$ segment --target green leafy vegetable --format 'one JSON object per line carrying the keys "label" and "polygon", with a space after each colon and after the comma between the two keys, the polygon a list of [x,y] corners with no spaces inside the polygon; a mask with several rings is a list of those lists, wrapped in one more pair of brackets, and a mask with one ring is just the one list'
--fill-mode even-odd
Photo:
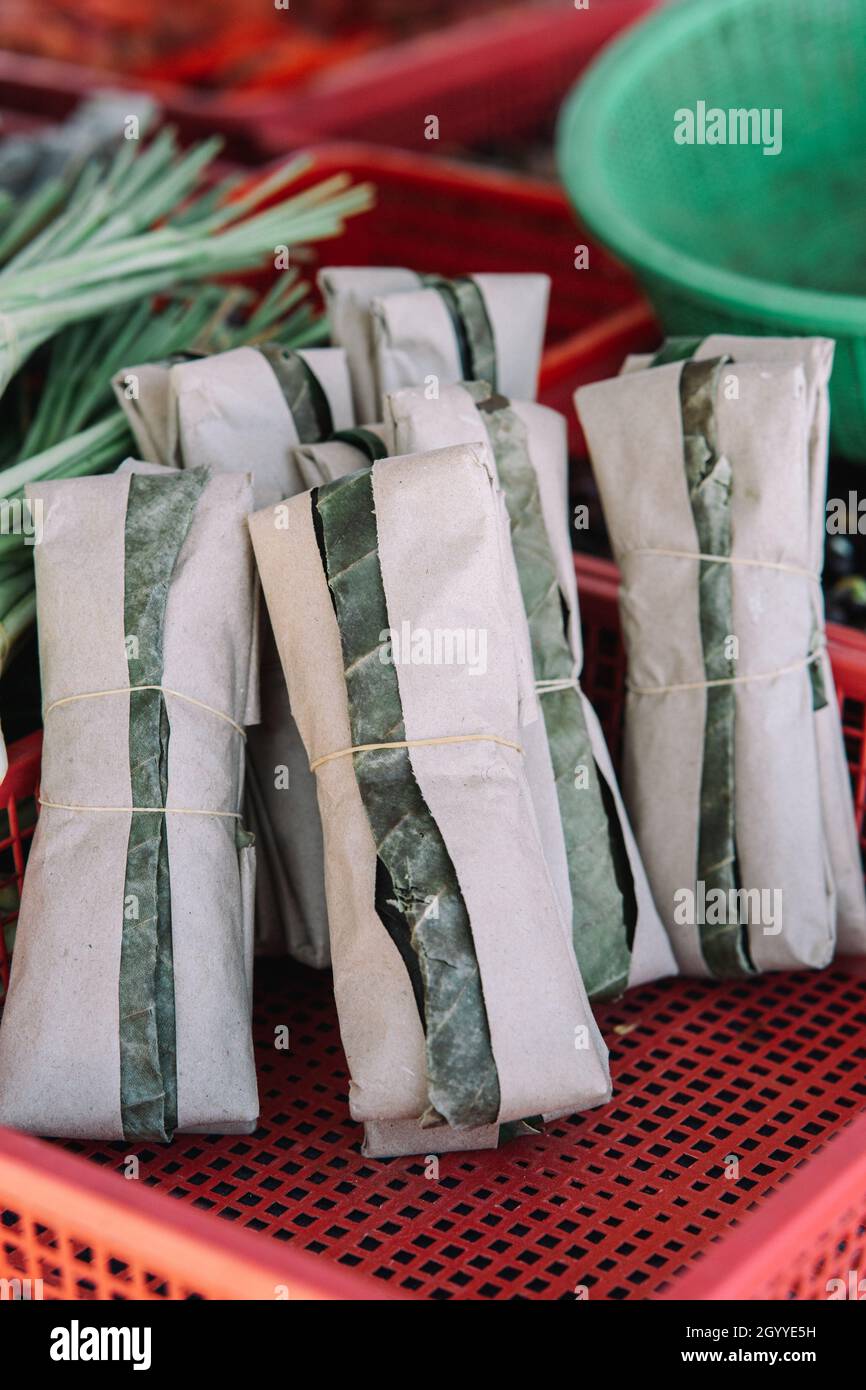
{"label": "green leafy vegetable", "polygon": [[[306,157],[296,159],[242,189],[237,179],[223,180],[198,192],[199,182],[220,146],[215,140],[179,154],[173,133],[165,129],[149,142],[121,140],[113,159],[88,163],[76,180],[41,185],[21,201],[7,198],[0,210],[0,437],[0,500],[20,504],[25,483],[105,472],[115,468],[132,449],[132,436],[112,397],[111,377],[129,363],[165,361],[188,353],[221,351],[247,343],[274,343],[295,349],[321,340],[325,325],[312,314],[307,286],[294,270],[282,273],[263,297],[242,286],[206,283],[213,274],[253,268],[270,260],[276,247],[336,235],[347,217],[370,206],[370,190],[339,174],[290,197],[286,188],[310,167]],[[20,527],[0,529],[0,668],[35,617],[35,598],[21,577],[31,568],[31,550]],[[40,355],[35,372],[25,365],[33,352],[50,339]]]}

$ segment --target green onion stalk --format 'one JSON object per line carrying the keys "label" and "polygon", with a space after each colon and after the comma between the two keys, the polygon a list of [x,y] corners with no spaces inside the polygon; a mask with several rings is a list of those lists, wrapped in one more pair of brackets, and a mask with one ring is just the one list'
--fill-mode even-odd
{"label": "green onion stalk", "polygon": [[[294,270],[283,272],[261,299],[243,286],[213,282],[212,277],[260,269],[273,262],[276,250],[339,235],[347,218],[371,206],[371,189],[339,174],[292,196],[280,196],[311,164],[309,157],[297,157],[245,191],[234,178],[198,193],[201,177],[219,147],[213,140],[180,155],[171,132],[161,132],[146,148],[125,141],[107,169],[87,167],[61,207],[39,190],[3,217],[0,241],[0,406],[9,425],[0,432],[0,512],[0,670],[35,617],[31,541],[26,526],[17,525],[26,483],[112,471],[131,450],[132,440],[123,414],[114,403],[110,378],[127,365],[269,341],[297,349],[321,341],[325,331],[307,301],[309,286]],[[51,339],[49,358],[36,392],[23,365]]]}

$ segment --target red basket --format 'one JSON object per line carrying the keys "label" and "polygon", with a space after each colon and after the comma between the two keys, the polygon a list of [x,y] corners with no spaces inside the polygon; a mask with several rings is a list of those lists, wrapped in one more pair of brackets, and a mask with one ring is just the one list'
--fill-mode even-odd
{"label": "red basket", "polygon": [[253,162],[262,158],[259,143],[255,136],[256,113],[261,99],[247,113],[216,97],[193,93],[173,83],[153,81],[142,82],[133,77],[119,75],[36,56],[0,50],[0,110],[4,134],[27,129],[46,122],[62,121],[84,100],[99,91],[121,87],[131,93],[147,93],[159,100],[165,120],[176,127],[183,142],[208,138],[217,133],[224,137],[226,156],[245,162]]}
{"label": "red basket", "polygon": [[[242,1138],[179,1137],[167,1148],[118,1143],[52,1144],[0,1130],[0,1277],[43,1281],[40,1293],[49,1298],[319,1297],[422,1296],[437,1298],[827,1298],[829,1282],[862,1268],[866,1249],[866,980],[861,963],[841,961],[828,970],[731,983],[671,981],[644,988],[598,1012],[613,1058],[614,1099],[605,1107],[549,1125],[544,1136],[515,1142],[494,1153],[443,1155],[436,1176],[422,1159],[369,1161],[359,1153],[359,1127],[348,1119],[346,1072],[328,976],[281,964],[259,964],[255,1021],[262,1117],[256,1134]],[[604,561],[579,559],[577,563],[587,653],[585,683],[616,748],[622,707],[623,654],[619,640],[615,569]],[[866,637],[831,626],[829,637],[862,831],[866,782]],[[7,806],[33,790],[38,774],[38,751],[16,759],[16,790],[0,789]],[[291,1019],[293,1052],[273,1050],[274,1025]],[[139,1162],[139,1181],[123,1181],[132,1154]]]}
{"label": "red basket", "polygon": [[[349,220],[343,234],[317,248],[318,263],[395,265],[453,275],[475,270],[541,272],[551,275],[552,285],[546,345],[541,367],[538,397],[568,418],[572,453],[582,455],[585,449],[571,398],[578,385],[615,374],[626,353],[644,351],[657,344],[660,331],[629,273],[579,226],[564,194],[554,185],[453,161],[430,158],[421,161],[408,153],[355,144],[328,144],[315,148],[315,166],[307,177],[310,182],[345,169],[355,181],[370,180],[376,188],[376,206],[372,212]],[[589,246],[589,268],[574,269],[575,248]]]}
{"label": "red basket", "polygon": [[436,113],[440,120],[440,148],[449,150],[536,132],[550,118],[575,78],[603,44],[649,9],[655,0],[594,0],[587,10],[577,10],[571,0],[516,7],[453,24],[334,65],[304,81],[289,82],[279,95],[229,90],[213,94],[168,78],[169,65],[144,79],[133,74],[112,73],[16,52],[0,52],[0,105],[25,115],[60,118],[90,92],[108,86],[149,91],[159,98],[167,118],[189,139],[220,132],[227,138],[227,154],[236,159],[253,160],[322,138],[349,138],[413,148],[431,148],[424,136],[425,117]]}
{"label": "red basket", "polygon": [[[262,147],[271,155],[317,138],[351,138],[428,152],[507,144],[516,138],[545,133],[566,93],[585,66],[609,40],[652,8],[654,0],[593,0],[587,9],[577,9],[571,0],[558,0],[554,3],[517,7],[463,22],[365,56],[350,65],[321,75],[293,100],[261,114],[258,134]],[[426,134],[428,117],[436,116],[440,125],[436,142]]]}
{"label": "red basket", "polygon": [[[572,454],[583,457],[586,449],[571,399],[577,386],[615,374],[626,353],[647,351],[659,341],[659,330],[630,273],[615,260],[577,224],[566,196],[553,184],[432,157],[422,162],[408,153],[350,142],[314,146],[315,165],[297,187],[346,171],[356,182],[369,180],[376,189],[376,206],[371,212],[349,219],[342,235],[325,242],[306,258],[311,272],[317,263],[395,265],[450,275],[474,270],[542,272],[551,275],[552,287],[546,345],[539,379],[539,398],[567,416]],[[588,269],[574,269],[575,248],[586,244],[590,252]],[[0,54],[0,105],[2,109],[4,55]],[[238,172],[232,166],[222,165],[219,173]]]}

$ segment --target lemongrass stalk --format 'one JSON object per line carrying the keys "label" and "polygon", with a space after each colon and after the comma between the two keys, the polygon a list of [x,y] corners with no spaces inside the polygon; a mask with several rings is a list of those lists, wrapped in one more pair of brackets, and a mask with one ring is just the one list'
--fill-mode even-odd
{"label": "lemongrass stalk", "polygon": [[100,172],[96,164],[88,164],[84,169],[64,210],[35,237],[25,244],[5,266],[0,269],[0,282],[14,266],[16,271],[27,265],[38,261],[49,253],[53,246],[62,247],[63,235],[67,228],[74,228],[80,219],[81,211],[99,182]]}
{"label": "lemongrass stalk", "polygon": [[[86,241],[93,228],[128,200],[136,200],[148,184],[158,180],[170,166],[176,152],[174,137],[170,131],[163,131],[141,152],[137,152],[132,142],[123,141],[106,175],[94,164],[86,165],[74,189],[65,213],[17,255],[11,265],[19,268],[49,255],[67,254]],[[166,203],[164,210],[168,211],[171,205]],[[144,227],[148,223],[140,221],[139,226]]]}
{"label": "lemongrass stalk", "polygon": [[[121,266],[124,279],[159,270],[176,271],[183,266],[191,277],[255,265],[276,245],[291,241],[316,240],[341,232],[345,216],[366,209],[370,204],[370,187],[360,184],[332,201],[294,216],[290,204],[267,210],[202,242],[189,231],[178,232],[169,228],[123,239],[113,244],[107,265],[105,249],[93,249],[70,256],[59,262],[28,270],[0,282],[4,309],[16,312],[16,301],[49,300],[69,286],[79,290],[105,282],[108,270]],[[196,268],[209,262],[208,272]]]}
{"label": "lemongrass stalk", "polygon": [[[344,216],[368,207],[365,191],[357,189],[349,203],[328,216],[323,212],[283,224],[269,213],[202,243],[192,237],[160,232],[115,245],[111,257],[92,255],[71,258],[57,266],[45,266],[40,274],[28,272],[13,283],[0,286],[5,319],[17,328],[19,337],[54,313],[60,322],[68,315],[81,319],[93,316],[88,307],[95,295],[102,296],[93,311],[134,299],[154,285],[158,292],[186,279],[199,279],[231,271],[257,268],[283,241],[323,240],[342,232]],[[122,266],[122,279],[110,279],[110,270]]]}
{"label": "lemongrass stalk", "polygon": [[326,344],[328,340],[328,324],[324,316],[320,316],[307,325],[295,327],[287,337],[278,336],[277,341],[285,344],[295,350]]}
{"label": "lemongrass stalk", "polygon": [[59,207],[67,191],[68,185],[63,179],[49,179],[37,188],[32,195],[23,200],[17,208],[15,214],[0,235],[0,263],[7,261],[33,234],[35,229]]}
{"label": "lemongrass stalk", "polygon": [[38,455],[20,461],[0,473],[0,488],[4,497],[16,496],[26,484],[43,479],[54,469],[87,454],[91,451],[103,450],[113,447],[119,448],[129,433],[122,412],[116,411],[104,419],[82,431],[71,440],[64,440]]}
{"label": "lemongrass stalk", "polygon": [[32,568],[22,566],[18,571],[3,578],[0,582],[0,612],[7,612],[15,606],[19,601],[33,590],[34,583]]}
{"label": "lemongrass stalk", "polygon": [[176,206],[198,182],[201,174],[219,148],[220,141],[211,141],[191,150],[187,156],[178,161],[148,194],[125,209],[115,211],[94,233],[90,241],[94,245],[136,232],[149,226]]}
{"label": "lemongrass stalk", "polygon": [[35,588],[31,586],[28,592],[17,599],[9,609],[4,611],[0,621],[0,673],[4,669],[16,644],[34,623],[36,616],[36,599]]}
{"label": "lemongrass stalk", "polygon": [[308,155],[300,155],[271,172],[267,177],[256,182],[247,193],[239,197],[227,200],[221,208],[201,223],[202,230],[208,232],[235,221],[251,212],[309,170],[313,163],[312,157]]}

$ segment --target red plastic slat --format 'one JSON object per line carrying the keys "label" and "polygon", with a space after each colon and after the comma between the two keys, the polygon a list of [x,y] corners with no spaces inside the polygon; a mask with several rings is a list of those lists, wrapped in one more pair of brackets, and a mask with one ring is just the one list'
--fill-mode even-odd
{"label": "red plastic slat", "polygon": [[[156,1190],[148,1213],[157,1229],[117,1226],[82,1282],[80,1240],[50,1241],[46,1258],[71,1297],[93,1296],[113,1278],[155,1297],[144,1251],[182,1225],[185,1206],[211,1213],[207,1238],[219,1243],[224,1226],[259,1233],[265,1243],[323,1256],[325,1285],[334,1265],[372,1277],[405,1296],[574,1298],[827,1296],[827,1281],[858,1267],[866,1225],[866,1154],[862,1142],[866,1093],[866,970],[863,962],[838,961],[830,970],[722,984],[681,980],[652,985],[598,1011],[612,1054],[614,1100],[606,1107],[550,1125],[544,1135],[489,1153],[442,1156],[437,1169],[421,1160],[368,1161],[360,1155],[359,1128],[347,1116],[347,1077],[328,976],[283,964],[259,963],[255,1028],[262,1104],[261,1126],[254,1136],[239,1138],[180,1137],[166,1149],[103,1143],[65,1145],[92,1162],[85,1186],[92,1196],[112,1201],[130,1152],[139,1157],[142,1182]],[[577,562],[587,655],[585,683],[615,741],[621,703],[622,654],[619,648],[615,569],[609,562],[580,556]],[[866,636],[831,626],[828,635],[840,696],[857,715],[854,760],[858,764],[866,720]],[[0,1269],[24,1258],[27,1223],[19,1210],[0,1252]],[[183,1288],[211,1292],[200,1268],[155,1296],[183,1297]],[[56,1230],[27,1184],[30,1220]],[[38,1172],[52,1164],[50,1147],[29,1140]],[[285,1023],[291,1031],[291,1052],[274,1050],[274,1028]],[[10,1149],[10,1136],[0,1133],[0,1195]],[[30,752],[30,788],[37,776],[37,758]]]}

